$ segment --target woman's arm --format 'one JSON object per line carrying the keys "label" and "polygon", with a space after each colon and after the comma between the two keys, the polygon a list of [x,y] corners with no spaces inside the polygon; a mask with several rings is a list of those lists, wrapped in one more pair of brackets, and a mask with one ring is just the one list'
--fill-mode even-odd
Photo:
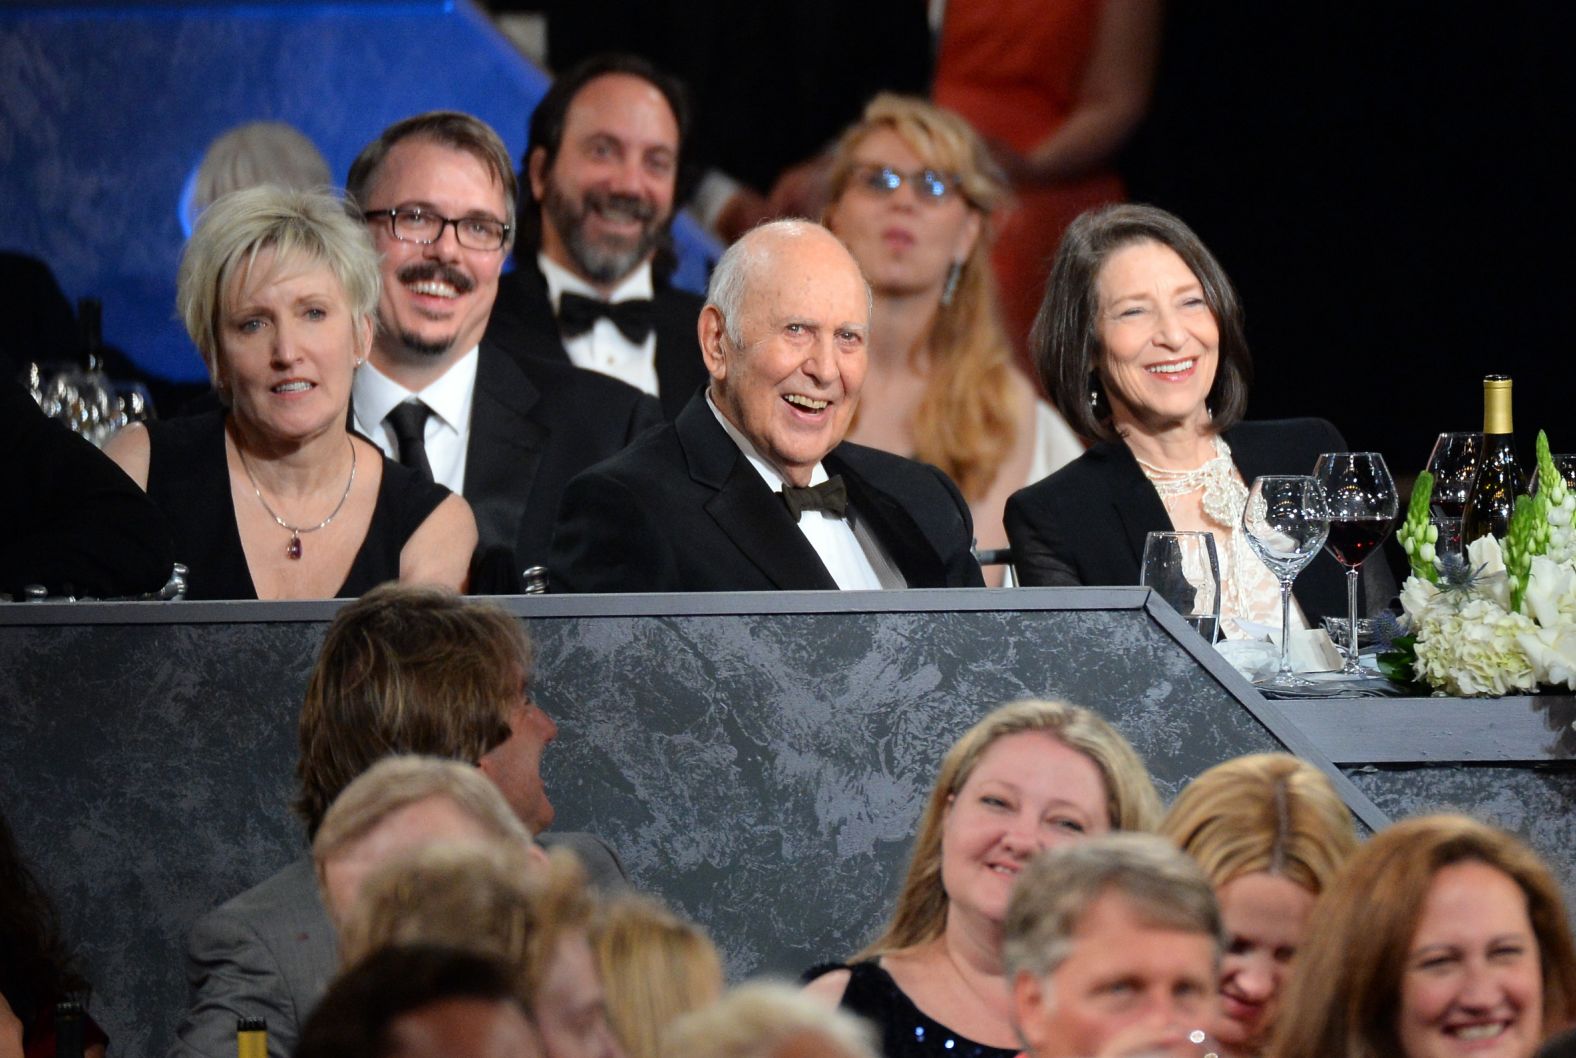
{"label": "woman's arm", "polygon": [[1043,508],[1031,511],[1024,494],[1029,490],[1021,490],[1007,500],[1003,520],[1012,553],[1018,584],[1022,586],[1079,586],[1082,582],[1073,565],[1065,555],[1065,547],[1058,544],[1052,518]]}
{"label": "woman's arm", "polygon": [[150,445],[147,429],[138,422],[119,430],[101,450],[114,462],[143,490],[147,490],[150,455]]}
{"label": "woman's arm", "polygon": [[1162,17],[1161,0],[1105,0],[1096,30],[1093,48],[1073,110],[1055,132],[1030,150],[1023,159],[1003,159],[1014,181],[1021,184],[1047,184],[1075,178],[1108,164],[1147,112],[1159,52]]}
{"label": "woman's arm", "polygon": [[452,494],[443,500],[409,538],[400,552],[400,581],[441,585],[461,592],[467,588],[470,564],[478,539],[477,527],[470,507],[460,495]]}

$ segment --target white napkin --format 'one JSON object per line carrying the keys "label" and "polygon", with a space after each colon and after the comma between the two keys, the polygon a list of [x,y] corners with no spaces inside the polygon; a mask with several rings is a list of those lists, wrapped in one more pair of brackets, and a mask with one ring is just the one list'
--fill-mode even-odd
{"label": "white napkin", "polygon": [[[1251,681],[1274,675],[1279,665],[1279,628],[1247,622],[1239,622],[1241,629],[1252,637],[1219,641],[1215,648],[1230,664]],[[1339,670],[1343,663],[1342,655],[1323,628],[1294,629],[1290,638],[1289,659],[1293,671],[1301,673]]]}

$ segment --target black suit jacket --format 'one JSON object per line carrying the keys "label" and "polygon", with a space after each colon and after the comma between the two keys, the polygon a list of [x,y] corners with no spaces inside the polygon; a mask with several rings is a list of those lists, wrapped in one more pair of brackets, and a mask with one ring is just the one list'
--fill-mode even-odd
{"label": "black suit jacket", "polygon": [[[1139,582],[1143,549],[1148,532],[1174,528],[1157,492],[1145,476],[1128,446],[1119,441],[1097,443],[1071,464],[1008,498],[1004,519],[1020,583],[1027,585],[1135,585]],[[1223,434],[1245,482],[1265,474],[1312,474],[1319,453],[1346,450],[1345,442],[1332,424],[1315,418],[1240,423]],[[1309,620],[1347,613],[1344,568],[1323,551],[1297,577],[1293,593]],[[1369,609],[1389,601],[1395,582],[1380,551],[1362,566]]]}
{"label": "black suit jacket", "polygon": [[[567,489],[548,564],[555,590],[578,592],[643,592],[835,589],[837,585],[784,506],[716,420],[702,395],[695,395],[676,421],[648,434],[620,454],[576,478]],[[936,468],[846,442],[823,460],[828,472],[845,478],[853,516],[862,519],[911,587],[981,586],[983,578],[971,552],[972,524],[969,509],[953,483]]]}
{"label": "black suit jacket", "polygon": [[[570,364],[550,302],[546,283],[533,254],[527,253],[518,261],[516,270],[502,277],[486,335],[503,347],[530,357]],[[708,378],[697,339],[697,321],[704,300],[693,294],[657,282],[653,299],[656,337],[655,366],[663,418],[675,418],[696,389]]]}
{"label": "black suit jacket", "polygon": [[555,517],[565,488],[576,474],[621,450],[637,436],[662,422],[656,400],[621,381],[563,363],[515,356],[487,337],[480,348],[462,492],[475,514],[479,532],[478,562],[473,572],[473,592],[518,592],[518,573],[529,566],[545,564]]}

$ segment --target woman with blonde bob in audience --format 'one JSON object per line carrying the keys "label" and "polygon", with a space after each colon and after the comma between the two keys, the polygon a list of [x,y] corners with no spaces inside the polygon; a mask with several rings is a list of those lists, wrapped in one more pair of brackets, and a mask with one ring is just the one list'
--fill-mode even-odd
{"label": "woman with blonde bob in audience", "polygon": [[965,733],[945,756],[921,819],[912,857],[893,917],[881,934],[846,966],[814,968],[808,992],[875,1021],[887,1058],[1009,1058],[1020,1050],[1010,1019],[1011,995],[1002,959],[1002,929],[1013,880],[1037,851],[1115,830],[1152,830],[1160,814],[1159,800],[1144,765],[1127,741],[1095,712],[1063,702],[1028,700],[997,707]]}
{"label": "woman with blonde bob in audience", "polygon": [[1317,925],[1300,952],[1288,994],[1268,1052],[1272,1058],[1416,1058],[1466,1054],[1488,1058],[1530,1058],[1547,1035],[1569,1025],[1576,1014],[1576,960],[1559,886],[1536,854],[1511,834],[1462,816],[1440,815],[1404,820],[1372,838],[1354,854],[1316,907]]}
{"label": "woman with blonde bob in audience", "polygon": [[1258,1054],[1267,1041],[1294,958],[1309,928],[1311,908],[1358,845],[1350,815],[1328,779],[1316,768],[1287,754],[1261,754],[1237,758],[1208,769],[1184,787],[1157,830],[1200,864],[1215,890],[1228,939],[1220,970],[1221,1018],[1213,1030],[1228,1057],[1241,1058]]}
{"label": "woman with blonde bob in audience", "polygon": [[464,499],[390,459],[348,429],[352,378],[371,348],[380,287],[378,258],[365,224],[348,216],[341,200],[329,195],[266,185],[226,194],[204,211],[181,259],[176,302],[188,332],[203,357],[223,408],[213,412],[129,427],[117,434],[105,450],[168,516],[176,542],[176,559],[189,567],[188,599],[278,599],[354,597],[387,580],[402,580],[464,588],[477,537],[474,517]]}
{"label": "woman with blonde bob in audience", "polygon": [[979,137],[961,117],[919,99],[883,93],[869,104],[861,120],[842,134],[831,165],[831,200],[823,220],[850,249],[872,287],[873,303],[866,395],[848,439],[934,464],[951,476],[970,503],[980,547],[993,549],[1007,546],[1001,516],[1008,495],[1080,456],[1084,447],[1052,406],[1037,398],[1032,382],[1017,368],[1001,323],[990,262],[991,216],[1007,195],[1006,183]]}
{"label": "woman with blonde bob in audience", "polygon": [[678,1017],[711,1004],[723,993],[724,980],[720,956],[703,929],[677,916],[653,898],[637,895],[620,896],[601,910],[592,925],[591,943],[606,994],[608,1018],[628,1058],[660,1058],[661,1033]]}

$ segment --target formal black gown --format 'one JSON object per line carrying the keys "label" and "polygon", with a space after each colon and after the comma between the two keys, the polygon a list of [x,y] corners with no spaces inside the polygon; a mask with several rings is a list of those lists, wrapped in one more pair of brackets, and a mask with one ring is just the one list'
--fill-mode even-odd
{"label": "formal black gown", "polygon": [[[150,447],[147,493],[169,518],[175,539],[175,560],[188,566],[188,600],[257,599],[257,594],[246,561],[235,518],[224,441],[225,413],[217,412],[147,423]],[[416,471],[383,457],[381,484],[366,536],[336,597],[353,599],[378,584],[399,578],[400,551],[413,533],[451,492],[447,488],[428,481]]]}
{"label": "formal black gown", "polygon": [[807,982],[834,970],[849,969],[850,977],[839,1007],[872,1021],[879,1034],[884,1058],[1015,1058],[1020,1049],[993,1047],[964,1038],[922,1012],[875,959],[847,965],[828,964],[815,967],[805,973],[804,978]]}

